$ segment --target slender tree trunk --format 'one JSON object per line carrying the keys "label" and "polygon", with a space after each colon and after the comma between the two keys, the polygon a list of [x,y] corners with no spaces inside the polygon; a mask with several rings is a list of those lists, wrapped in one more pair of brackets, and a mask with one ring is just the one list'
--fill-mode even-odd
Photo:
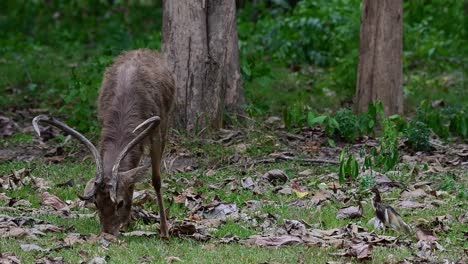
{"label": "slender tree trunk", "polygon": [[387,115],[403,113],[402,68],[402,63],[403,15],[402,0],[363,0],[362,10],[360,40],[359,60],[355,104],[357,111],[366,111],[369,103],[379,100],[383,103],[385,112]]}
{"label": "slender tree trunk", "polygon": [[210,127],[216,129],[222,127],[224,110],[237,111],[243,102],[243,94],[240,71],[237,38],[235,1],[199,0],[164,0],[163,5],[163,50],[167,57],[169,66],[175,76],[177,89],[173,119],[176,127],[189,131],[201,130]]}

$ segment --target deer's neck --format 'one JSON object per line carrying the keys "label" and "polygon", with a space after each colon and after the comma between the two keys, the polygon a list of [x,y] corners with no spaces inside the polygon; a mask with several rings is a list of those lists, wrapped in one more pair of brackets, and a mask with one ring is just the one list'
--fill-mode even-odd
{"label": "deer's neck", "polygon": [[[119,154],[125,147],[135,136],[133,132],[134,128],[144,120],[140,115],[139,106],[135,101],[133,95],[127,94],[124,96],[117,96],[114,100],[111,109],[108,110],[103,122],[102,121],[101,143],[100,147],[105,175],[110,175],[105,172],[111,171],[114,164]],[[130,151],[122,161],[120,167],[121,172],[137,167],[143,152],[142,146],[136,146]]]}

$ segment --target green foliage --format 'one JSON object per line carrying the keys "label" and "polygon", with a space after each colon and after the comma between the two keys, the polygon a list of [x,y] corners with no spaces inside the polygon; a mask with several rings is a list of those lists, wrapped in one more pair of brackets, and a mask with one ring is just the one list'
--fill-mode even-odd
{"label": "green foliage", "polygon": [[[0,1],[0,93],[7,95],[0,97],[1,107],[44,107],[54,114],[66,115],[67,122],[83,131],[93,130],[96,125],[88,120],[94,120],[96,92],[102,79],[102,73],[112,58],[124,50],[143,47],[155,49],[160,48],[162,10],[161,1],[110,1]],[[238,10],[238,30],[241,68],[247,101],[246,112],[250,115],[283,115],[288,124],[288,128],[310,124],[309,112],[333,112],[341,102],[347,100],[353,95],[356,81],[361,4],[360,0],[302,0],[292,7],[286,0],[272,1],[246,1],[243,7]],[[468,99],[464,83],[468,51],[463,1],[451,0],[416,0],[404,2],[404,50],[405,94],[410,105],[407,109],[412,112],[411,105],[418,105],[422,98],[429,100],[442,99],[449,105],[464,105]],[[442,113],[434,118],[428,116],[419,120],[441,137],[458,136],[466,138],[468,133],[466,107],[449,115]],[[359,131],[345,131],[346,141],[373,132],[375,115],[358,115]],[[329,134],[342,136],[334,116],[322,120]]]}
{"label": "green foliage", "polygon": [[364,175],[359,177],[359,189],[362,190],[366,190],[376,185],[375,177],[371,174],[367,174],[369,175]]}
{"label": "green foliage", "polygon": [[453,115],[450,119],[450,123],[449,128],[452,133],[466,139],[467,137],[468,139],[468,114],[466,109],[462,110],[461,110]]}
{"label": "green foliage", "polygon": [[358,177],[359,173],[359,166],[357,161],[353,155],[351,154],[347,154],[347,150],[343,149],[340,155],[339,160],[339,183],[342,184],[344,183],[346,179],[355,179]]}
{"label": "green foliage", "polygon": [[[432,1],[422,0],[406,1],[404,5],[405,12],[404,21],[405,39],[404,37],[405,54],[409,60],[427,59],[433,63],[438,56],[456,57],[460,53],[465,54],[466,59],[467,48],[463,40],[467,39],[466,23],[463,10],[466,8],[463,1],[453,0],[444,1],[442,0]],[[443,16],[448,19],[442,19]]]}
{"label": "green foliage", "polygon": [[[292,9],[287,5],[278,4],[271,7],[265,6],[265,2],[260,1],[256,6],[252,5],[239,13],[239,36],[241,40],[249,39],[250,47],[246,49],[250,53],[256,53],[271,54],[272,59],[287,64],[295,64],[309,62],[319,65],[334,63],[336,59],[336,55],[340,56],[346,54],[353,48],[357,47],[359,28],[360,1],[355,0],[309,1],[311,0],[301,1]],[[252,21],[252,12],[259,12],[258,21]],[[354,26],[350,31],[350,24]]]}
{"label": "green foliage", "polygon": [[358,115],[356,115],[350,108],[343,108],[338,110],[333,116],[325,115],[315,116],[312,111],[308,111],[305,118],[308,126],[311,127],[317,124],[324,125],[327,135],[331,137],[338,136],[348,142],[354,142],[355,139],[363,135],[373,133],[377,122],[377,115],[384,117],[382,104],[380,102],[376,103],[370,103],[367,111]]}
{"label": "green foliage", "polygon": [[442,177],[442,181],[440,184],[439,188],[442,190],[450,192],[451,191],[455,190],[457,186],[457,183],[454,177],[455,176],[451,174],[447,174],[445,175],[441,175]]}
{"label": "green foliage", "polygon": [[[159,4],[153,2],[131,1],[128,7],[124,1],[116,1],[112,5],[105,1],[0,1],[0,54],[2,54],[0,61],[0,93],[7,95],[0,97],[0,106],[5,107],[39,107],[48,109],[53,115],[61,114],[68,123],[84,132],[96,130],[96,120],[95,116],[97,91],[100,85],[105,67],[109,65],[113,57],[125,50],[144,47],[158,49],[160,45],[160,35],[161,20],[154,17],[161,17],[162,10]],[[124,11],[127,7],[129,11],[127,16]]]}
{"label": "green foliage", "polygon": [[[340,96],[339,100],[350,98],[354,93],[358,55],[359,27],[361,8],[361,1],[349,0],[302,0],[293,8],[285,1],[256,1],[256,5],[251,3],[239,11],[238,20],[238,29],[241,48],[242,65],[247,65],[250,73],[258,67],[260,76],[266,67],[270,69],[265,78],[271,81],[276,71],[275,67],[310,64],[323,67],[321,74],[308,73],[310,66],[291,68],[303,68],[299,73],[291,73],[291,85],[293,89],[308,90],[301,93],[296,92],[296,97],[291,97],[279,108],[273,103],[266,106],[264,98],[271,98],[275,103],[276,85],[262,85],[263,99],[251,102],[265,107],[264,112],[272,111],[278,113],[286,106],[301,101],[305,107],[317,104],[310,95],[328,99],[324,93],[320,94],[320,90],[335,91]],[[468,55],[468,48],[463,41],[467,38],[463,1],[451,0],[447,1],[439,0],[432,1],[422,0],[404,2],[404,71],[408,79],[404,87],[410,112],[413,105],[418,105],[422,97],[431,100],[439,98],[456,105],[468,101],[463,83]],[[313,85],[311,90],[308,85],[297,84],[294,79],[305,73]],[[259,84],[249,85],[254,78],[247,78],[246,93],[256,93]]]}
{"label": "green foliage", "polygon": [[359,125],[358,118],[351,109],[347,108],[342,108],[335,113],[334,117],[336,121],[339,125],[338,131],[338,135],[342,138],[349,142],[353,142],[360,134],[360,129]]}
{"label": "green foliage", "polygon": [[374,158],[373,164],[378,168],[380,168],[384,171],[388,171],[394,169],[399,162],[400,156],[398,149],[398,132],[395,123],[390,119],[384,119],[382,122],[383,129],[381,137],[379,139],[379,145],[378,149],[372,149],[371,152]]}
{"label": "green foliage", "polygon": [[411,148],[416,151],[426,151],[430,149],[430,145],[429,140],[431,131],[430,130],[425,123],[419,121],[413,120],[408,123],[408,126],[405,132],[405,135],[408,140],[408,143]]}
{"label": "green foliage", "polygon": [[306,121],[306,117],[302,106],[296,104],[291,107],[287,108],[283,108],[283,120],[285,124],[286,129],[291,129],[293,125],[293,124],[298,125],[300,125]]}
{"label": "green foliage", "polygon": [[434,107],[426,101],[423,101],[417,110],[417,115],[416,119],[424,123],[435,133],[442,138],[446,138],[450,136],[459,136],[463,138],[468,138],[468,116],[466,106],[462,107],[457,107],[453,106],[441,108],[436,108]]}

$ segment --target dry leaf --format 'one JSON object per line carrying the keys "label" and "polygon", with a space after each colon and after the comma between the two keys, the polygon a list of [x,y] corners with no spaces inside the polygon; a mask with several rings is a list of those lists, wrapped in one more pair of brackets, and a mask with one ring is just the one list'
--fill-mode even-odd
{"label": "dry leaf", "polygon": [[276,187],[273,191],[281,194],[288,195],[289,195],[293,193],[293,189],[291,187],[287,186],[280,186]]}
{"label": "dry leaf", "polygon": [[192,235],[196,233],[197,232],[196,227],[193,223],[187,222],[185,222],[181,224],[174,224],[170,229],[170,233],[176,236]]}
{"label": "dry leaf", "polygon": [[331,195],[328,191],[324,190],[320,190],[315,193],[315,194],[311,199],[313,205],[318,205],[324,201],[328,200],[331,196]]}
{"label": "dry leaf", "polygon": [[212,250],[216,248],[216,245],[212,243],[208,243],[210,244],[206,244],[202,246],[202,249],[207,250]]}
{"label": "dry leaf", "polygon": [[423,197],[427,196],[427,193],[422,189],[416,189],[412,191],[406,190],[401,193],[401,198],[405,200],[408,199],[410,200],[413,199],[421,197]]}
{"label": "dry leaf", "polygon": [[5,193],[0,193],[0,201],[7,201],[11,199],[12,198],[8,197]]}
{"label": "dry leaf", "polygon": [[427,205],[422,203],[411,201],[406,200],[402,201],[398,201],[396,204],[396,206],[403,208],[424,208],[429,206]]}
{"label": "dry leaf", "polygon": [[295,181],[294,180],[291,184],[291,188],[298,198],[302,198],[308,195],[309,193],[305,188],[301,186]]}
{"label": "dry leaf", "polygon": [[302,177],[306,177],[310,176],[314,174],[314,170],[310,169],[307,169],[303,171],[298,173],[298,175]]}
{"label": "dry leaf", "polygon": [[50,249],[45,249],[37,245],[33,244],[21,244],[20,246],[23,251],[33,251],[48,252],[49,250]]}
{"label": "dry leaf", "polygon": [[248,245],[269,246],[277,247],[281,246],[298,244],[302,244],[303,240],[298,237],[289,235],[273,236],[268,236],[254,235],[243,241]]}
{"label": "dry leaf", "polygon": [[98,256],[95,257],[88,262],[88,264],[105,264],[107,263],[106,258]]}
{"label": "dry leaf", "polygon": [[362,217],[363,212],[362,207],[358,206],[348,206],[340,209],[337,216],[336,217],[337,219],[356,218]]}
{"label": "dry leaf", "polygon": [[149,237],[158,236],[158,233],[154,232],[144,231],[134,231],[130,232],[122,233],[123,236],[128,237]]}
{"label": "dry leaf", "polygon": [[248,145],[243,143],[241,143],[234,146],[234,148],[236,153],[241,154],[245,153],[247,150]]}
{"label": "dry leaf", "polygon": [[277,169],[273,169],[265,173],[262,177],[262,179],[267,181],[276,186],[276,185],[280,185],[286,183],[288,180],[289,179],[287,175],[281,170]]}
{"label": "dry leaf", "polygon": [[458,217],[458,221],[462,224],[468,223],[467,222],[468,216],[468,212],[466,212],[462,214]]}
{"label": "dry leaf", "polygon": [[46,256],[36,260],[35,263],[36,264],[62,264],[66,263],[63,259],[62,257],[55,257],[55,258],[48,256]]}
{"label": "dry leaf", "polygon": [[31,178],[34,188],[38,189],[39,191],[43,191],[49,189],[49,182],[46,180],[42,178],[36,177],[31,177]]}
{"label": "dry leaf", "polygon": [[181,262],[182,260],[178,257],[172,256],[167,257],[165,258],[165,262],[168,263]]}
{"label": "dry leaf", "polygon": [[229,219],[238,218],[238,213],[239,209],[235,203],[219,203],[219,204],[213,207],[207,207],[205,212],[204,213],[204,217],[208,219],[219,219],[224,220]]}
{"label": "dry leaf", "polygon": [[243,178],[241,181],[242,187],[245,189],[250,189],[250,190],[254,189],[255,185],[255,184],[252,178],[250,177],[246,177],[248,178]]}
{"label": "dry leaf", "polygon": [[21,264],[21,262],[19,258],[14,253],[6,252],[0,252],[0,263],[5,264]]}
{"label": "dry leaf", "polygon": [[16,125],[13,121],[13,120],[9,118],[4,116],[0,116],[0,138],[4,138],[5,137],[10,136],[14,133],[16,129],[15,130]]}
{"label": "dry leaf", "polygon": [[57,196],[47,193],[49,192],[44,192],[43,195],[41,204],[50,206],[56,210],[66,210],[68,207],[68,205],[59,198]]}
{"label": "dry leaf", "polygon": [[302,198],[308,195],[310,193],[307,191],[303,192],[299,191],[293,189],[294,192],[298,198]]}
{"label": "dry leaf", "polygon": [[69,233],[64,239],[65,244],[71,246],[72,246],[77,243],[82,244],[82,243],[86,242],[87,237],[81,234],[75,233]]}
{"label": "dry leaf", "polygon": [[36,224],[38,225],[34,225],[34,229],[36,229],[43,232],[62,232],[63,230],[64,229],[57,226],[50,224]]}
{"label": "dry leaf", "polygon": [[347,255],[355,257],[358,259],[370,259],[371,257],[370,252],[371,254],[372,247],[373,246],[365,243],[360,243],[358,244],[352,245],[351,247],[347,249],[346,254],[347,252]]}
{"label": "dry leaf", "polygon": [[430,230],[426,230],[418,228],[415,235],[418,240],[429,241],[438,241],[438,239],[435,234],[434,231]]}

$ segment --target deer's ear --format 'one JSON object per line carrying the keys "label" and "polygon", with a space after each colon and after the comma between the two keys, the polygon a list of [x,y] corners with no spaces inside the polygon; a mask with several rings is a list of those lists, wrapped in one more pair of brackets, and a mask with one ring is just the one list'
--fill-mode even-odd
{"label": "deer's ear", "polygon": [[141,166],[124,172],[120,172],[120,179],[127,184],[135,184],[135,183],[143,181],[149,168],[151,167],[151,163],[147,165]]}

